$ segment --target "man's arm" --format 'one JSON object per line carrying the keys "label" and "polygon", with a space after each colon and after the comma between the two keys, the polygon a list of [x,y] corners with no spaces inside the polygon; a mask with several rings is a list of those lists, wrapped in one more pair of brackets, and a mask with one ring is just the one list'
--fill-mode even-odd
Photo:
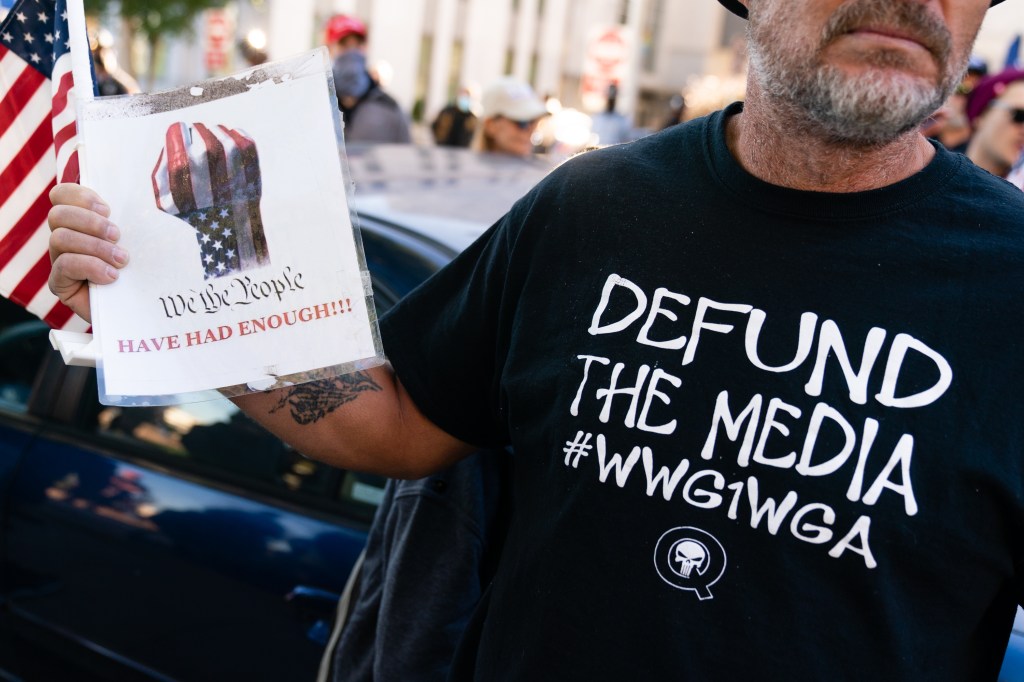
{"label": "man's arm", "polygon": [[237,397],[233,400],[244,412],[304,454],[337,467],[381,474],[396,478],[419,478],[447,467],[474,451],[473,447],[449,435],[423,416],[389,365],[327,379],[321,379],[287,388]]}
{"label": "man's arm", "polygon": [[[234,398],[234,402],[253,419],[304,454],[341,468],[372,472],[399,478],[418,478],[448,466],[475,449],[446,433],[420,412],[390,367],[385,366],[329,379],[321,379],[291,387]],[[49,286],[56,296],[84,319],[90,320],[88,283],[107,284],[117,280],[119,270],[128,263],[128,255],[116,245],[120,232],[109,220],[110,210],[94,192],[77,184],[59,184],[50,194],[53,209],[49,212],[51,272]]]}

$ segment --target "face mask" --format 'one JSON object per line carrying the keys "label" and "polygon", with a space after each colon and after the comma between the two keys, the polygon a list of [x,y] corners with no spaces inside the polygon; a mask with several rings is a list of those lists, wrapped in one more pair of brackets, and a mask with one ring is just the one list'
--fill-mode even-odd
{"label": "face mask", "polygon": [[336,90],[339,96],[358,98],[367,92],[371,84],[366,68],[365,55],[358,51],[351,51],[340,54],[333,63],[333,72]]}
{"label": "face mask", "polygon": [[459,96],[456,101],[458,109],[464,112],[468,112],[470,110],[472,102],[470,97],[466,96]]}

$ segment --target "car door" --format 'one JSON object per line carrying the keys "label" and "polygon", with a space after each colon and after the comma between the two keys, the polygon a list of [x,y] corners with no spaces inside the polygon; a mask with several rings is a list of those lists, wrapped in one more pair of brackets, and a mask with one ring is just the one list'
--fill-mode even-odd
{"label": "car door", "polygon": [[60,383],[59,398],[40,419],[11,481],[5,538],[8,608],[13,615],[36,626],[65,634],[83,648],[104,651],[112,658],[158,679],[295,679],[314,675],[336,596],[363,544],[381,484],[306,460],[251,422],[228,401],[164,408],[119,409],[98,405],[92,371],[60,366],[59,357],[48,354],[36,389],[42,393],[50,382]]}

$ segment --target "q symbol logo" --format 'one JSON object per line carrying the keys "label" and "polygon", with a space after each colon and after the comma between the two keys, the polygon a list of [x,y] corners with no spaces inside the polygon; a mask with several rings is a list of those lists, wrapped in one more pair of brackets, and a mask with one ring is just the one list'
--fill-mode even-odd
{"label": "q symbol logo", "polygon": [[721,579],[726,567],[726,555],[722,546],[715,537],[704,531],[693,527],[678,527],[670,530],[663,534],[656,545],[654,556],[655,567],[660,577],[671,586],[681,590],[693,591],[701,601],[714,598],[709,588]]}

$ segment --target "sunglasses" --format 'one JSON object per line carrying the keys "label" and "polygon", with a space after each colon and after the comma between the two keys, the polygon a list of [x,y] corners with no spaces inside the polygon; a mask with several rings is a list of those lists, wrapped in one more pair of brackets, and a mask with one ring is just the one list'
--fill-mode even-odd
{"label": "sunglasses", "polygon": [[515,125],[520,131],[525,131],[536,125],[539,121],[539,119],[522,120],[517,120],[501,116],[501,118]]}
{"label": "sunglasses", "polygon": [[997,108],[1003,109],[1010,113],[1013,123],[1020,125],[1024,124],[1024,108],[1013,107],[1003,102],[997,101],[992,104]]}

